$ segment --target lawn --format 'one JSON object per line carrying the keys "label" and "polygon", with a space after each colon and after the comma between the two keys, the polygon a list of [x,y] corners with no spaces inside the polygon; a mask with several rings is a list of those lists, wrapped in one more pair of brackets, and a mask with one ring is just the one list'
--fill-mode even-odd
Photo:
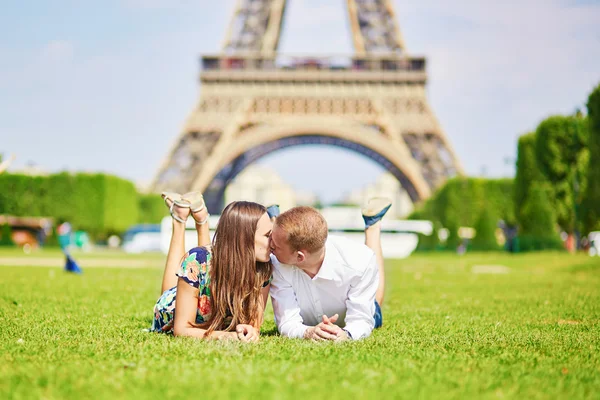
{"label": "lawn", "polygon": [[[456,255],[450,254],[421,255],[387,262],[387,297],[383,309],[385,325],[365,341],[336,344],[317,344],[277,337],[272,311],[268,310],[260,344],[208,342],[143,332],[150,324],[152,307],[159,294],[162,256],[142,256],[148,267],[120,268],[114,264],[135,258],[110,256],[111,268],[85,266],[87,260],[98,262],[99,256],[80,256],[85,273],[78,277],[51,266],[4,265],[19,257],[19,253],[2,253],[0,262],[0,398],[254,398],[506,398],[598,398],[600,394],[600,258],[554,253],[532,254],[513,256],[501,253]],[[59,256],[51,252],[45,255],[35,254],[26,257],[51,259]]]}

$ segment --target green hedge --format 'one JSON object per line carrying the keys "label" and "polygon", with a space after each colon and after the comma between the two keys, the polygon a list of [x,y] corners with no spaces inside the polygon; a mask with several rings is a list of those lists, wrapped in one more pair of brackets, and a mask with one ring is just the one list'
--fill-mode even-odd
{"label": "green hedge", "polygon": [[159,195],[155,194],[141,194],[139,197],[139,214],[138,223],[155,224],[160,223],[163,217],[169,214],[168,208],[165,205],[164,201]]}
{"label": "green hedge", "polygon": [[[499,219],[503,219],[507,224],[512,225],[516,224],[513,201],[513,179],[492,179],[458,177],[451,179],[430,198],[423,203],[410,215],[408,219],[427,219],[450,230],[449,235],[445,248],[454,251],[461,241],[458,235],[458,228],[462,226],[475,227],[485,209],[489,209],[494,214],[487,219],[494,218],[493,225],[495,226]],[[427,244],[422,247],[432,247]]]}
{"label": "green hedge", "polygon": [[494,211],[487,207],[485,207],[482,211],[476,224],[475,225],[475,236],[471,242],[469,247],[471,250],[482,251],[487,251],[500,250],[495,234],[496,232],[498,219]]}
{"label": "green hedge", "polygon": [[553,208],[550,203],[548,194],[550,189],[548,184],[533,182],[529,190],[529,194],[521,209],[520,234],[535,237],[558,236],[556,215]]}
{"label": "green hedge", "polygon": [[536,251],[547,250],[557,250],[564,251],[565,249],[564,244],[561,239],[557,236],[551,237],[542,237],[527,235],[519,235],[517,238],[518,243],[517,245],[520,252]]}
{"label": "green hedge", "polygon": [[439,223],[433,225],[433,229],[432,234],[428,236],[423,234],[418,234],[418,242],[417,247],[414,251],[422,252],[426,252],[443,250],[443,246],[441,244],[439,240],[439,235],[438,237],[440,227]]}
{"label": "green hedge", "polygon": [[133,183],[124,179],[104,174],[88,174],[84,173],[70,174],[65,172],[46,176],[34,176],[15,174],[0,174],[0,185],[3,189],[0,193],[0,214],[8,214],[18,216],[40,216],[53,217],[57,224],[66,221],[70,222],[74,229],[87,231],[95,239],[104,239],[111,234],[119,234],[138,221],[139,211],[138,194]]}
{"label": "green hedge", "polygon": [[10,247],[15,245],[15,244],[12,238],[12,232],[11,227],[7,224],[3,224],[0,228],[0,246],[4,247],[6,246]]}
{"label": "green hedge", "polygon": [[411,214],[410,219],[426,219],[441,223],[441,225],[449,229],[464,226],[474,227],[484,208],[489,208],[494,211],[495,215],[510,224],[515,222],[513,202],[513,179],[490,179],[457,177],[450,180],[431,197],[422,204]]}

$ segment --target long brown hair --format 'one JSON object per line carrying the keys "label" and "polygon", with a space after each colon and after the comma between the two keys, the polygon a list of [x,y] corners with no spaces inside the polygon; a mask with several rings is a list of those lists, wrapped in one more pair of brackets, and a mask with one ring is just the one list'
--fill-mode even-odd
{"label": "long brown hair", "polygon": [[261,296],[262,284],[269,279],[272,273],[272,262],[257,262],[255,251],[255,236],[259,219],[267,212],[265,207],[257,203],[244,201],[230,203],[224,210],[220,218],[212,241],[213,253],[212,264],[209,273],[210,280],[209,285],[211,297],[211,315],[204,327],[208,326],[206,336],[210,335],[213,331],[222,329],[227,317],[232,316],[231,323],[224,329],[228,331],[233,330],[237,324],[250,324],[259,329],[264,311]]}

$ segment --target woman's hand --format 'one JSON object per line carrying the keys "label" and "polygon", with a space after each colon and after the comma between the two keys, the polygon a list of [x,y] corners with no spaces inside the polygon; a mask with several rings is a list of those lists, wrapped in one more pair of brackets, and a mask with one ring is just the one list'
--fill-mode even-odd
{"label": "woman's hand", "polygon": [[215,340],[228,341],[237,341],[239,340],[237,332],[232,332],[234,331],[228,332],[218,331],[214,331],[211,335],[210,337],[214,338]]}
{"label": "woman's hand", "polygon": [[238,324],[236,327],[237,338],[243,342],[259,342],[259,332],[254,326],[246,324]]}

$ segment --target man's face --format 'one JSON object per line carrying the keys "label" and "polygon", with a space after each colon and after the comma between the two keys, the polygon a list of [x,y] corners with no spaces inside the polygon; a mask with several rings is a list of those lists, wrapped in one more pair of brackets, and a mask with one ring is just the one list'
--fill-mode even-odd
{"label": "man's face", "polygon": [[276,224],[274,223],[270,239],[270,245],[271,253],[276,256],[279,261],[284,264],[293,265],[297,262],[297,252],[292,249],[287,240],[287,233],[281,228]]}

